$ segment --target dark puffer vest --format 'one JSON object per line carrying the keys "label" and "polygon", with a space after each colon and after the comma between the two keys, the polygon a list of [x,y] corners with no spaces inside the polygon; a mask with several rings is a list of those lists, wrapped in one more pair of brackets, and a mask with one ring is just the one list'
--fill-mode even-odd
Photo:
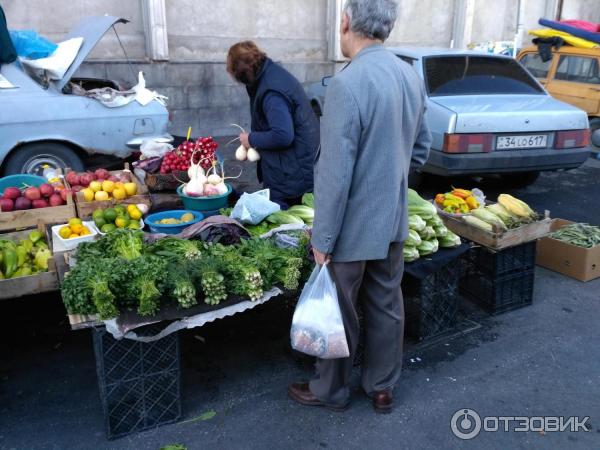
{"label": "dark puffer vest", "polygon": [[254,84],[246,87],[250,98],[251,114],[251,131],[269,131],[269,125],[263,109],[263,99],[268,92],[276,92],[285,97],[290,104],[294,127],[294,139],[289,147],[274,150],[258,149],[261,155],[258,170],[259,180],[263,182],[265,187],[271,189],[273,197],[284,198],[291,198],[298,197],[307,192],[311,192],[313,188],[313,166],[319,143],[319,122],[311,108],[309,100],[302,86],[295,77],[282,67],[267,58]]}

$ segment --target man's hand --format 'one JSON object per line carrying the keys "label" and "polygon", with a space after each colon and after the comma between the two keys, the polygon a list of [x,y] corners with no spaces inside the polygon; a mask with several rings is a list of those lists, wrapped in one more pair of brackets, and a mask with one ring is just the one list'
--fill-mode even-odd
{"label": "man's hand", "polygon": [[250,148],[249,137],[249,133],[242,133],[239,135],[239,139],[244,148],[248,149]]}
{"label": "man's hand", "polygon": [[315,260],[316,263],[322,266],[323,265],[327,262],[330,262],[332,256],[322,253],[313,247],[313,253]]}

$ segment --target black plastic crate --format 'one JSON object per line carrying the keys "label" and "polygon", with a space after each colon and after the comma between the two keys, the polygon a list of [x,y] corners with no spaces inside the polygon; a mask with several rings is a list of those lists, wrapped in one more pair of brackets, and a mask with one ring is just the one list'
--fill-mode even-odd
{"label": "black plastic crate", "polygon": [[469,254],[468,259],[471,266],[476,270],[484,272],[494,277],[500,277],[532,269],[536,266],[536,241],[532,241],[524,244],[498,251],[491,250],[485,247],[474,247]]}
{"label": "black plastic crate", "polygon": [[461,279],[460,286],[460,293],[473,302],[478,304],[489,313],[494,315],[517,309],[532,304],[533,300],[533,296],[535,275],[535,269],[531,269],[525,271],[497,278],[480,271],[471,270],[466,276]]}
{"label": "black plastic crate", "polygon": [[[105,417],[108,438],[112,439],[177,421],[181,418],[180,355],[178,334],[174,333],[154,342],[143,343],[127,339],[117,340],[102,327],[93,330],[93,338],[100,395]],[[143,330],[143,334],[150,335],[158,334],[164,326],[150,325]]]}

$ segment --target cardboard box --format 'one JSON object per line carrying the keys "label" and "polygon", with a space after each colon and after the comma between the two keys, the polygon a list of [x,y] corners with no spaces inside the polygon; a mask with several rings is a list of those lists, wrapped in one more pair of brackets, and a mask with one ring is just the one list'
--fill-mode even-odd
{"label": "cardboard box", "polygon": [[[600,277],[600,246],[589,248],[580,247],[565,243],[549,237],[544,237],[538,241],[537,250],[537,265],[555,271],[584,282],[592,280]],[[551,231],[555,231],[574,222],[561,219],[554,219],[551,225]]]}

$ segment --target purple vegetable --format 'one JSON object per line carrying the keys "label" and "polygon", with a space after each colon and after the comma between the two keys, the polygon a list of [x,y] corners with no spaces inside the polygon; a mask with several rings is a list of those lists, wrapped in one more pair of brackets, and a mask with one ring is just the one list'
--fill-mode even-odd
{"label": "purple vegetable", "polygon": [[160,169],[162,162],[163,157],[153,157],[137,161],[133,163],[133,167],[144,170],[147,173],[158,173]]}

